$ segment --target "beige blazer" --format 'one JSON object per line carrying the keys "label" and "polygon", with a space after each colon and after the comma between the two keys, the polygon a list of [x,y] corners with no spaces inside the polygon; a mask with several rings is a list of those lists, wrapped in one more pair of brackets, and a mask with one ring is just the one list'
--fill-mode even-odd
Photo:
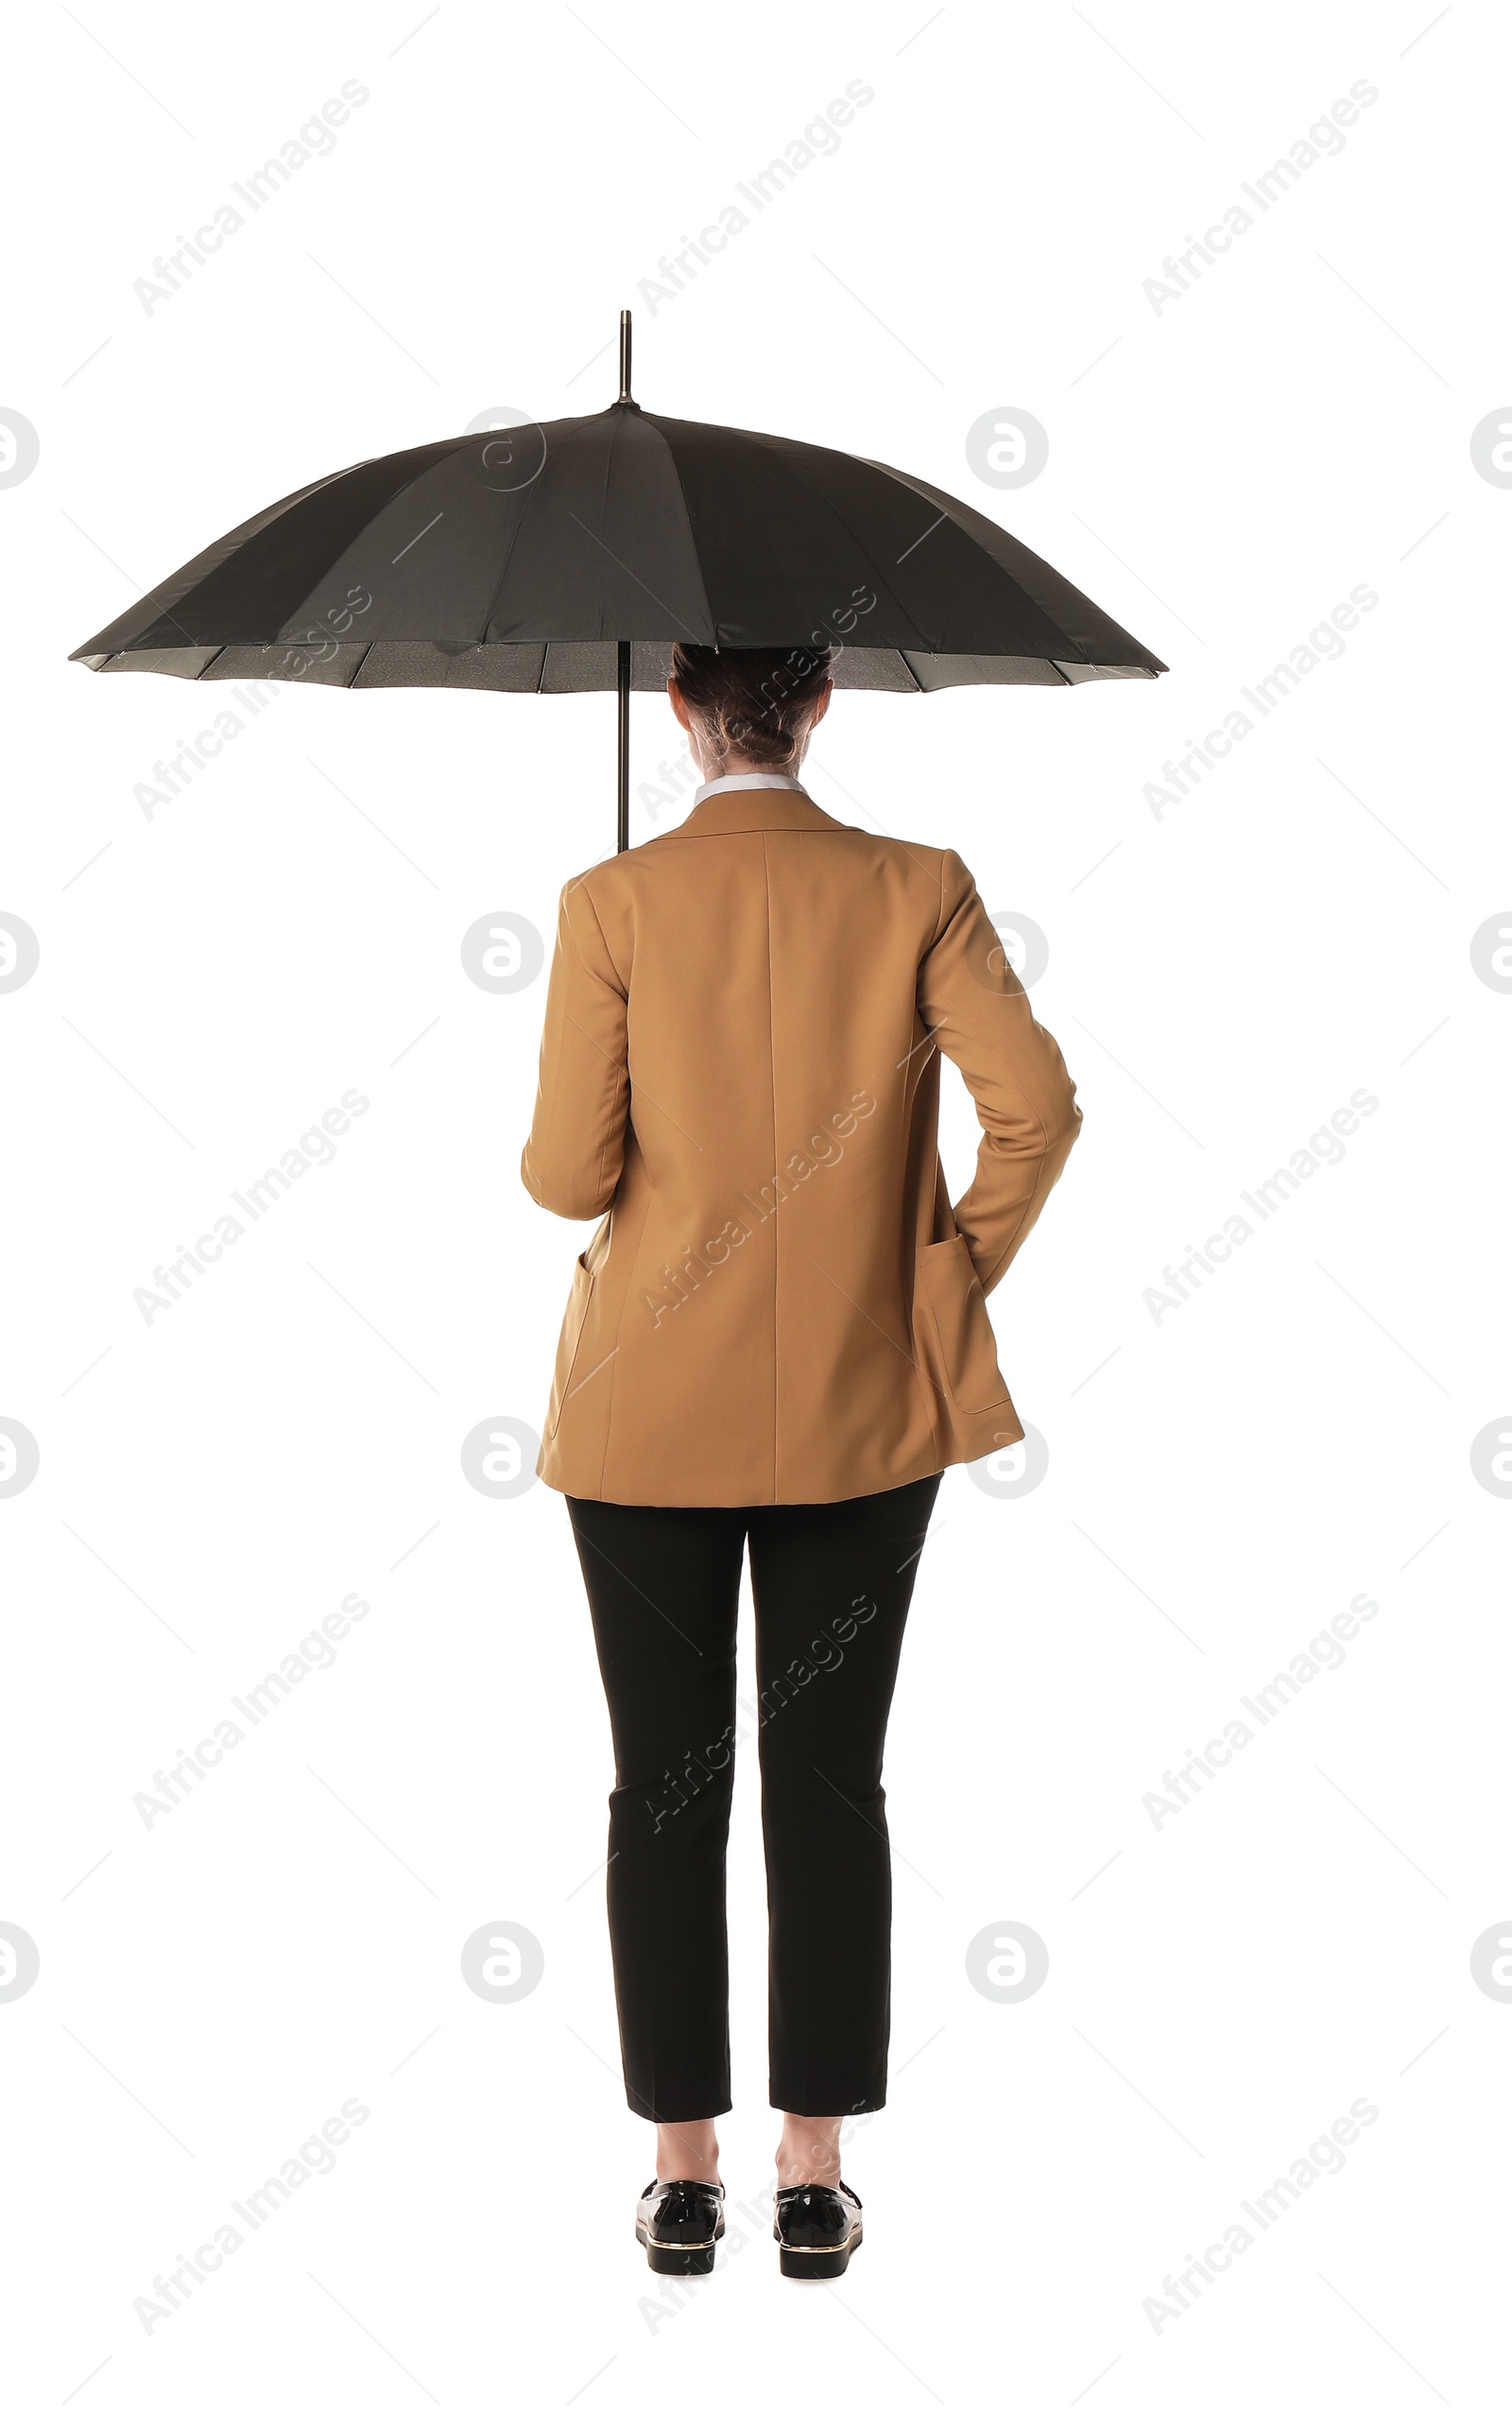
{"label": "beige blazer", "polygon": [[[626,1503],[734,1506],[821,1502],[893,1488],[1021,1439],[985,1302],[1033,1226],[1076,1137],[1081,1116],[1057,1043],[1037,1023],[963,862],[953,851],[885,837],[837,821],[791,784],[722,788],[699,801],[683,825],[593,868],[563,889],[545,1012],[537,1099],[521,1177],[536,1202],[565,1218],[604,1217],[575,1268],[537,1468],[544,1482],[568,1493]],[[940,1051],[966,1078],[983,1128],[975,1179],[953,1209],[936,1146]]]}

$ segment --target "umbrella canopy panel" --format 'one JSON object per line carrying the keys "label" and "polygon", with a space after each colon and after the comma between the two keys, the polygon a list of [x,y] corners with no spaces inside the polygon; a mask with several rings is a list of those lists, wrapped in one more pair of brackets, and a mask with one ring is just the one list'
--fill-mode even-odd
{"label": "umbrella canopy panel", "polygon": [[631,685],[647,692],[665,683],[675,641],[728,646],[836,646],[836,685],[914,693],[960,684],[1057,684],[1157,675],[1166,666],[1040,558],[970,506],[885,465],[786,439],[653,416],[624,399],[598,415],[454,439],[358,464],[292,494],[224,536],[71,655],[100,671],[151,670],[194,679],[288,679],[346,687],[426,686],[540,693],[613,690],[621,644],[630,645]]}

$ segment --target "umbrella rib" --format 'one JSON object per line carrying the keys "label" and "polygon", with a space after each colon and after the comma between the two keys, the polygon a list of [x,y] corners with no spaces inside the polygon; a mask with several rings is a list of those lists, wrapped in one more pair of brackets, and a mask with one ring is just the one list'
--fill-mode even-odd
{"label": "umbrella rib", "polygon": [[[298,605],[284,615],[284,626],[305,627],[311,599],[327,586],[340,564],[369,531],[375,521],[417,491],[435,471],[447,464],[471,439],[445,439],[438,446],[414,448],[430,452],[433,456],[380,504],[369,519],[334,558],[330,559],[301,597]],[[369,467],[377,457],[369,457],[296,495],[267,525],[276,525],[299,508],[300,504],[313,500],[317,494]],[[311,637],[279,635],[270,640],[270,645],[300,645],[316,641]]]}
{"label": "umbrella rib", "polygon": [[[339,471],[334,472],[306,488],[296,490],[264,513],[254,514],[250,525],[254,533],[244,538],[232,553],[223,557],[223,560],[234,559],[250,543],[267,527],[275,525],[301,503],[356,469],[368,465],[365,460]],[[158,618],[165,618],[177,629],[188,646],[194,646],[195,642],[177,616],[171,605],[155,600],[164,590],[172,587],[176,579],[189,564],[182,564],[180,570],[172,572],[153,588],[141,590],[134,605],[128,610],[138,611],[150,604]],[[141,647],[139,644],[129,642],[112,648],[109,658],[113,659],[132,651],[160,649]],[[180,602],[186,601],[196,589],[192,586],[174,598]],[[117,621],[127,619],[128,612],[117,613]],[[214,552],[217,546],[212,545],[203,551]],[[218,560],[213,566],[217,568],[223,565]],[[116,625],[109,622],[107,628]]]}
{"label": "umbrella rib", "polygon": [[[866,465],[936,506],[944,505],[950,524],[969,542],[997,559],[971,523],[980,522],[983,529],[1026,555],[1029,571],[1045,571],[1057,588],[1071,590],[1054,600],[1043,598],[1017,569],[1000,561],[998,565],[1030,605],[1063,638],[1062,659],[1074,659],[1079,648],[1082,658],[1076,666],[1109,666],[1097,661],[1105,638],[1072,638],[1057,625],[1057,614],[1068,600],[1089,606],[1112,638],[1121,639],[1138,653],[1146,654],[1148,649],[1090,598],[1080,594],[1054,565],[1035,555],[999,523],[910,473],[869,458]],[[1057,657],[1047,652],[1030,657],[1056,663]]]}
{"label": "umbrella rib", "polygon": [[693,520],[676,453],[661,425],[654,419],[645,422],[651,425],[662,442],[675,480],[686,521],[705,614],[705,622],[717,647],[718,630],[703,573],[703,564],[693,538]]}
{"label": "umbrella rib", "polygon": [[[546,464],[544,460],[532,482],[525,501],[519,514],[492,593],[483,617],[478,642],[480,648],[489,644],[488,631],[512,562],[513,553],[519,543],[528,512],[537,500],[545,482]],[[578,427],[586,422],[577,421],[574,427]]]}
{"label": "umbrella rib", "polygon": [[[610,430],[610,441],[603,455],[599,507],[601,525],[607,516],[608,499],[614,457],[618,447],[626,413],[618,412]],[[614,640],[605,640],[604,624],[604,592],[601,563],[599,577],[599,596],[597,613],[599,642]],[[603,551],[608,552],[610,548],[599,540]],[[582,527],[586,524],[578,519],[577,524]],[[591,536],[594,531],[587,529]],[[577,519],[574,511],[571,516]]]}
{"label": "umbrella rib", "polygon": [[938,649],[919,628],[913,613],[895,592],[874,560],[868,544],[857,534],[833,500],[803,475],[785,457],[787,439],[769,438],[756,431],[740,431],[777,459],[808,500],[823,508],[857,549],[879,585],[886,594],[901,618],[906,618],[919,635],[919,650],[929,653]]}
{"label": "umbrella rib", "polygon": [[[568,513],[600,547],[618,567],[647,594],[673,621],[681,628],[696,642],[696,635],[679,614],[648,586],[612,549],[602,537],[598,535],[573,510]],[[610,483],[615,456],[626,421],[622,413],[612,431],[610,443],[604,459],[604,473],[600,502],[601,515],[607,518]],[[604,612],[601,587],[599,612],[600,629],[599,642],[616,642],[611,638],[605,638],[603,630]],[[679,479],[679,496],[683,503],[684,514],[688,517],[686,498]],[[658,428],[657,433],[669,456],[671,449]],[[689,522],[691,534],[691,516]]]}
{"label": "umbrella rib", "polygon": [[[627,576],[682,628],[687,629],[689,625],[680,616],[623,560],[575,511],[569,511],[569,515],[616,564]],[[600,610],[601,633],[598,642],[616,642],[602,636],[603,612],[601,603]]]}
{"label": "umbrella rib", "polygon": [[[379,520],[421,488],[434,472],[449,466],[457,454],[475,439],[463,438],[445,441],[443,446],[415,448],[432,451],[433,456],[378,506],[363,526],[324,567],[301,598],[297,610],[285,614],[284,627],[292,620],[301,627],[313,597],[329,586],[339,566],[369,534]],[[271,643],[296,645],[314,642],[314,637],[278,636]],[[338,474],[336,477],[349,476],[370,464],[364,460]],[[391,569],[408,549],[406,544],[388,565]],[[363,664],[360,661],[352,674],[353,679]],[[369,650],[376,640],[369,640]],[[302,494],[299,500],[310,499]],[[344,682],[350,687],[352,680]],[[324,482],[335,483],[336,478]]]}

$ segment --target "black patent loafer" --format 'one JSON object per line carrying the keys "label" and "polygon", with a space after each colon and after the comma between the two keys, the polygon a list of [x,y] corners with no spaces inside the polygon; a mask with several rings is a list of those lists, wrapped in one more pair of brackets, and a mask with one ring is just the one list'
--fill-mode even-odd
{"label": "black patent loafer", "polygon": [[799,2280],[822,2280],[843,2275],[851,2254],[863,2242],[862,2204],[852,2190],[842,2182],[837,2188],[816,2183],[780,2189],[775,2197],[774,2235],[780,2246],[781,2274]]}
{"label": "black patent loafer", "polygon": [[725,2232],[723,2184],[693,2180],[653,2180],[642,2193],[636,2211],[636,2239],[644,2246],[650,2269],[656,2272],[679,2276],[711,2274],[714,2267],[715,2243]]}

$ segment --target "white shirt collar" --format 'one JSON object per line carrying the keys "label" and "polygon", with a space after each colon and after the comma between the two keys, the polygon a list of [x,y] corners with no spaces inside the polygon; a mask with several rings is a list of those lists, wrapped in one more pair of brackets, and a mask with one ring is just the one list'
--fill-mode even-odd
{"label": "white shirt collar", "polygon": [[801,781],[782,774],[758,772],[729,775],[704,783],[696,790],[693,801],[695,807],[710,796],[729,791],[771,788],[805,792]]}

